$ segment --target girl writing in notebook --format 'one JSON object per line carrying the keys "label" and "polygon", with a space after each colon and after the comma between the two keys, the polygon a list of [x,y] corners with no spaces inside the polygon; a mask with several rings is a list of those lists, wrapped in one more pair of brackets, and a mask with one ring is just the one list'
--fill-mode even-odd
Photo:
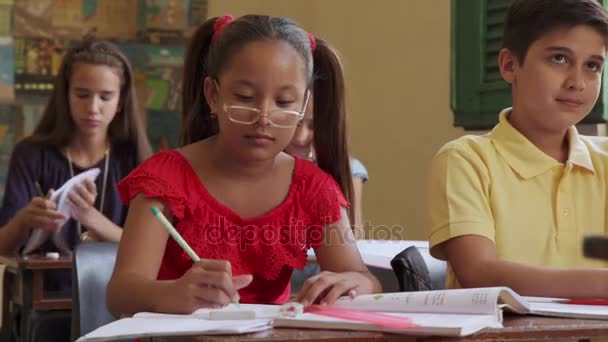
{"label": "girl writing in notebook", "polygon": [[[118,185],[122,198],[130,207],[113,274],[108,287],[108,307],[117,316],[144,311],[191,313],[196,308],[229,304],[239,293],[242,303],[283,303],[290,298],[290,278],[294,268],[302,268],[306,262],[306,249],[313,247],[323,272],[308,280],[297,299],[304,304],[315,302],[332,303],[339,295],[376,292],[381,288],[361,260],[349,222],[348,203],[342,191],[352,185],[347,165],[339,165],[340,174],[329,174],[309,161],[283,153],[306,109],[313,78],[313,53],[317,41],[289,19],[275,17],[248,15],[233,21],[230,16],[210,19],[197,29],[190,43],[185,63],[182,138],[184,146],[177,150],[163,151],[146,161]],[[336,162],[349,163],[344,136],[344,120],[336,120],[319,133],[331,143],[317,153],[334,154]],[[161,208],[177,230],[202,260],[195,265],[150,211],[152,207]]]}
{"label": "girl writing in notebook", "polygon": [[[12,153],[0,217],[0,253],[10,255],[23,246],[33,227],[54,232],[61,229],[62,239],[70,250],[81,240],[100,240],[119,241],[121,234],[121,228],[126,216],[126,208],[120,200],[116,187],[117,182],[129,173],[139,163],[152,153],[141,122],[134,91],[132,74],[129,62],[116,46],[108,42],[87,39],[68,50],[62,62],[50,99],[34,132],[16,145]],[[67,196],[66,203],[72,208],[73,218],[63,225],[68,218],[56,209],[56,203],[48,199],[48,194],[76,175],[91,168],[99,168],[101,172],[95,182],[86,181],[74,188]],[[53,251],[56,246],[49,240],[40,248],[43,252]]]}

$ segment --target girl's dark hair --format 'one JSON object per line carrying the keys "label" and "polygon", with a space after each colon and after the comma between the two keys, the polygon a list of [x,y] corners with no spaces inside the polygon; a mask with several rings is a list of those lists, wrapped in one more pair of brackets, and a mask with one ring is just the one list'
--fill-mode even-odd
{"label": "girl's dark hair", "polygon": [[201,140],[216,134],[218,128],[211,116],[210,109],[203,93],[204,80],[209,77],[217,80],[225,67],[230,64],[232,56],[248,43],[263,40],[281,40],[290,44],[301,56],[306,63],[305,70],[309,84],[312,82],[312,59],[309,39],[305,31],[292,21],[286,18],[257,15],[248,15],[239,18],[227,25],[211,45],[216,18],[209,19],[196,30],[191,39],[185,56],[182,95],[182,119],[181,142],[185,145]]}
{"label": "girl's dark hair", "polygon": [[[315,150],[318,157],[319,167],[334,177],[347,199],[352,205],[353,197],[353,188],[346,139],[344,95],[344,81],[340,61],[325,41],[318,39],[313,57],[311,50],[311,44],[307,33],[294,22],[285,18],[256,15],[248,15],[239,18],[227,25],[212,43],[214,26],[218,18],[211,18],[201,25],[192,36],[185,58],[182,97],[182,117],[181,140],[183,146],[215,135],[218,131],[217,123],[211,116],[210,109],[203,92],[204,80],[208,77],[218,79],[224,69],[231,61],[231,57],[248,43],[263,40],[280,40],[289,43],[300,55],[305,62],[304,68],[309,86],[313,84],[313,58],[314,56],[314,73],[317,78],[314,82],[314,127]],[[353,210],[349,210],[350,222],[354,223]]]}
{"label": "girl's dark hair", "polygon": [[345,88],[345,84],[342,65],[336,52],[328,42],[320,38],[316,38],[316,48],[313,55],[314,59],[314,79],[313,92],[314,96],[313,107],[313,127],[314,145],[317,163],[319,167],[334,177],[346,198],[351,204],[349,212],[350,224],[354,225],[354,194],[348,148],[346,129]]}
{"label": "girl's dark hair", "polygon": [[50,98],[41,118],[32,135],[24,139],[24,141],[42,143],[62,148],[68,145],[76,128],[71,113],[69,102],[69,86],[74,68],[77,63],[107,66],[118,71],[121,82],[119,109],[116,115],[108,127],[108,133],[111,143],[117,143],[128,142],[136,146],[140,163],[152,154],[152,149],[146,134],[141,115],[138,108],[133,79],[131,65],[120,49],[110,42],[86,38],[69,49],[63,59]]}

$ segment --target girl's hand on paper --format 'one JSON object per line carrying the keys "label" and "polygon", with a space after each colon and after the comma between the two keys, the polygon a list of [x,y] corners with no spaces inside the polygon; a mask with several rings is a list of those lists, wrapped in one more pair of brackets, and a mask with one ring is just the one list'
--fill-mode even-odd
{"label": "girl's hand on paper", "polygon": [[62,213],[57,211],[57,207],[55,202],[50,200],[53,190],[50,190],[46,198],[42,197],[34,197],[29,204],[17,212],[16,218],[20,226],[27,228],[25,229],[38,228],[48,230],[53,232],[58,230],[68,218],[67,216]]}
{"label": "girl's hand on paper", "polygon": [[254,278],[250,275],[232,276],[231,267],[230,263],[225,260],[202,259],[196,263],[180,278],[176,280],[174,288],[172,292],[176,298],[171,301],[176,305],[175,312],[191,313],[196,310],[203,307],[214,307],[227,305],[235,300],[238,290],[249,285]]}
{"label": "girl's hand on paper", "polygon": [[343,272],[339,273],[324,271],[316,275],[311,277],[306,280],[302,288],[295,299],[305,306],[318,303],[322,305],[331,305],[341,296],[347,295],[354,298],[358,293],[371,293],[373,289],[373,285],[369,278],[358,272]]}
{"label": "girl's hand on paper", "polygon": [[79,184],[75,185],[66,197],[66,202],[71,209],[73,218],[75,219],[85,226],[92,226],[100,213],[95,207],[95,202],[97,195],[96,183],[89,179],[85,179]]}

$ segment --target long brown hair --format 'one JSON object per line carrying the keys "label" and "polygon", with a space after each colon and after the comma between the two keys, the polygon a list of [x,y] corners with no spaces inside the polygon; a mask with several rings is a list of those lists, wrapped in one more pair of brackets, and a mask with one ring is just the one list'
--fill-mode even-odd
{"label": "long brown hair", "polygon": [[316,38],[316,47],[313,54],[314,74],[313,92],[314,96],[313,109],[313,125],[314,147],[318,166],[323,170],[332,175],[339,185],[346,198],[351,204],[349,211],[350,224],[354,225],[354,212],[355,202],[347,140],[345,97],[345,84],[342,65],[334,48],[326,41],[320,38]]}
{"label": "long brown hair", "polygon": [[64,57],[54,84],[54,88],[41,118],[32,135],[24,139],[24,141],[42,143],[54,146],[60,149],[68,145],[76,128],[71,113],[69,102],[69,85],[75,64],[80,63],[98,65],[104,65],[117,70],[121,81],[119,110],[107,129],[109,138],[112,143],[130,142],[136,146],[140,163],[152,154],[152,149],[147,136],[138,107],[136,98],[131,65],[120,49],[113,44],[106,41],[87,38],[69,49]]}

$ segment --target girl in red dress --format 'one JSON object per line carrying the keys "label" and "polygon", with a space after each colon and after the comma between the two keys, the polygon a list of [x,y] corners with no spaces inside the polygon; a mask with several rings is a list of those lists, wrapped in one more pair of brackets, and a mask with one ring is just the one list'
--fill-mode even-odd
{"label": "girl in red dress", "polygon": [[[326,144],[316,150],[318,158],[334,163],[319,163],[323,169],[311,162],[283,153],[306,109],[313,78],[313,54],[323,56],[314,39],[288,18],[248,15],[235,20],[228,16],[210,19],[197,30],[192,38],[186,57],[183,89],[182,148],[161,152],[146,161],[118,185],[122,198],[130,207],[113,275],[108,288],[108,307],[117,316],[144,311],[175,313],[190,313],[199,308],[227,304],[233,301],[238,293],[242,303],[285,303],[290,297],[290,278],[294,268],[305,266],[308,248],[313,248],[323,272],[308,279],[295,300],[307,305],[316,302],[331,304],[341,295],[353,295],[380,291],[380,286],[361,260],[350,225],[348,203],[352,190],[343,115],[326,121],[327,125],[320,134]],[[202,260],[194,264],[149,210],[154,206],[159,207]]]}

